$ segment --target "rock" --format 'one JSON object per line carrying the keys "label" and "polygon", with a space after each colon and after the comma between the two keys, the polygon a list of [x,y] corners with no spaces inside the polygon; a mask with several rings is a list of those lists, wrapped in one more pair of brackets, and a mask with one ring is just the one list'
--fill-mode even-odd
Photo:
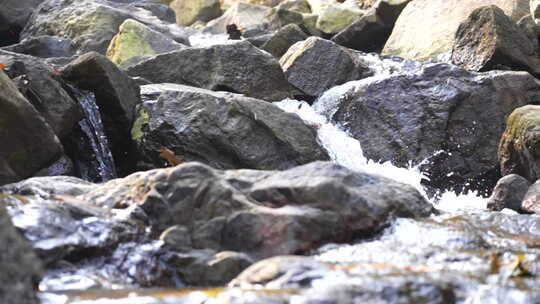
{"label": "rock", "polygon": [[138,89],[133,80],[129,77],[108,59],[106,57],[95,52],[91,52],[81,56],[63,68],[61,71],[63,78],[75,84],[80,88],[91,91],[95,94],[96,102],[100,108],[101,115],[107,136],[111,142],[112,146],[111,148],[113,156],[117,163],[118,171],[121,175],[125,175],[133,171],[132,144],[131,137],[129,136],[132,125],[135,119],[135,107],[141,102]]}
{"label": "rock", "polygon": [[332,4],[337,4],[337,1],[333,0],[307,0],[308,3],[311,9],[311,12],[318,15],[321,14],[324,9],[328,6]]}
{"label": "rock", "polygon": [[478,8],[471,13],[467,19],[459,27],[456,33],[451,59],[453,63],[468,70],[475,71],[483,71],[497,69],[501,66],[505,66],[515,70],[525,70],[535,75],[539,75],[540,71],[540,58],[537,47],[517,25],[497,6],[492,5]]}
{"label": "rock", "polygon": [[534,48],[537,49],[539,48],[538,34],[538,30],[535,22],[531,15],[527,15],[523,17],[517,22],[518,27],[523,31],[533,45]]}
{"label": "rock", "polygon": [[25,97],[20,93],[15,85],[2,70],[0,72],[0,139],[2,143],[0,150],[0,185],[19,180],[28,177],[57,160],[62,154],[63,150],[61,145],[53,130]]}
{"label": "rock", "polygon": [[67,155],[63,155],[56,161],[48,167],[41,170],[34,174],[34,176],[74,176],[77,174],[73,162]]}
{"label": "rock", "polygon": [[141,109],[139,119],[132,133],[137,143],[141,159],[155,167],[162,167],[165,160],[158,155],[160,148],[167,147],[186,161],[200,161],[217,168],[283,169],[317,160],[328,160],[328,155],[318,144],[315,131],[306,125],[297,116],[285,113],[275,106],[264,101],[229,93],[212,91],[179,85],[165,84],[142,86],[144,103]]}
{"label": "rock", "polygon": [[230,24],[234,24],[238,27],[246,30],[256,28],[263,25],[266,18],[271,13],[271,8],[264,6],[246,3],[241,1],[238,1],[233,5],[220,17],[208,22],[204,31],[215,34],[226,33],[226,26]]}
{"label": "rock", "polygon": [[286,75],[289,82],[297,89],[310,98],[317,97],[330,88],[344,83],[353,80],[364,78],[371,75],[371,71],[369,71],[359,63],[356,56],[349,50],[341,47],[333,42],[316,37],[311,37],[306,40],[297,43],[290,47],[280,60],[281,66]]}
{"label": "rock", "polygon": [[348,26],[332,37],[332,41],[342,46],[353,49],[365,52],[376,52],[382,49],[391,32],[392,28],[382,21],[382,20],[373,10]]}
{"label": "rock", "polygon": [[81,109],[77,101],[72,98],[70,90],[65,82],[61,79],[59,71],[53,66],[44,63],[42,59],[30,56],[23,55],[0,50],[0,62],[6,66],[6,71],[16,84],[19,90],[33,106],[43,117],[53,130],[58,137],[62,140],[68,136],[76,125],[83,117]]}
{"label": "rock", "polygon": [[168,246],[176,251],[184,251],[187,249],[191,248],[192,243],[191,242],[191,237],[189,229],[187,227],[176,225],[168,228],[161,234],[160,239]]}
{"label": "rock", "polygon": [[540,169],[537,164],[538,152],[535,151],[538,139],[538,132],[540,124],[540,106],[528,105],[514,110],[508,118],[507,127],[500,140],[498,153],[502,174],[505,175],[514,173],[520,175],[533,182],[540,178]]}
{"label": "rock", "polygon": [[107,57],[121,68],[125,69],[129,66],[140,62],[146,58],[154,55],[184,48],[185,46],[158,32],[153,30],[141,23],[132,19],[126,19],[120,26],[118,34],[114,36],[107,50]]}
{"label": "rock", "polygon": [[266,18],[265,22],[259,27],[270,31],[276,31],[290,24],[295,24],[301,26],[303,26],[304,19],[302,14],[297,12],[281,8],[276,9],[272,9],[269,14]]}
{"label": "rock", "polygon": [[[376,76],[349,83],[327,92],[313,105],[346,129],[352,136],[360,141],[365,156],[379,162],[390,161],[400,166],[423,163],[420,168],[430,179],[424,183],[438,189],[452,189],[459,192],[477,188],[482,195],[489,195],[499,176],[499,163],[495,157],[498,143],[506,124],[506,119],[513,110],[526,104],[537,102],[540,91],[540,82],[526,72],[510,72],[494,71],[480,74],[472,73],[451,65],[431,63],[424,64],[388,58],[377,59],[373,57],[368,59],[372,69],[377,69],[376,61],[381,60],[380,66],[387,69],[377,72]],[[503,175],[515,173],[527,178],[524,174],[503,169]]]}
{"label": "rock", "polygon": [[529,0],[480,0],[465,6],[458,0],[415,0],[408,4],[402,12],[397,20],[392,33],[383,50],[382,54],[389,54],[420,61],[435,60],[440,56],[450,53],[455,42],[455,33],[461,23],[467,19],[473,10],[488,5],[495,5],[501,8],[515,22],[529,13]]}
{"label": "rock", "polygon": [[320,12],[316,25],[317,29],[318,29],[325,33],[330,34],[336,33],[342,30],[360,18],[363,14],[362,10],[357,9],[353,9],[339,5],[331,4],[326,7],[325,9]]}
{"label": "rock", "polygon": [[176,22],[181,25],[186,26],[191,25],[197,21],[207,22],[220,16],[222,13],[219,0],[202,0],[190,1],[178,0],[174,0],[168,5],[173,9],[176,14]]}
{"label": "rock", "polygon": [[43,0],[32,0],[26,1],[6,0],[2,2],[2,8],[0,12],[0,36],[2,39],[0,42],[0,47],[8,45],[19,43],[19,36],[21,31],[24,27],[28,19],[34,10]]}
{"label": "rock", "polygon": [[211,249],[218,251],[230,250],[243,252],[253,257],[260,258],[283,254],[305,253],[317,245],[331,241],[342,242],[374,233],[395,217],[413,217],[430,215],[432,206],[412,187],[380,177],[359,172],[354,172],[334,164],[323,162],[316,162],[283,171],[269,171],[237,170],[221,171],[196,163],[188,163],[171,168],[136,173],[126,178],[109,181],[98,188],[81,196],[83,200],[110,206],[139,207],[154,229],[158,232],[171,225],[183,225],[189,229],[194,248],[199,249],[201,244],[214,244]]}
{"label": "rock", "polygon": [[535,19],[540,19],[540,1],[538,0],[530,0],[530,13],[534,20]]}
{"label": "rock", "polygon": [[173,83],[184,84],[217,91],[226,91],[271,101],[281,100],[290,96],[289,85],[276,59],[245,41],[237,41],[205,47],[191,48],[158,55],[129,68],[127,71],[130,76],[140,76],[154,83]]}
{"label": "rock", "polygon": [[211,250],[194,250],[189,252],[178,254],[174,260],[174,264],[177,268],[179,273],[184,281],[191,286],[221,286],[226,284],[253,263],[252,259],[247,255],[235,252],[226,251],[217,253]]}
{"label": "rock", "polygon": [[43,198],[47,198],[53,195],[62,195],[77,196],[96,188],[97,185],[83,180],[79,178],[68,176],[56,176],[52,177],[34,177],[15,183],[5,185],[0,188],[0,192],[10,194],[42,197]]}
{"label": "rock", "polygon": [[279,59],[294,43],[307,39],[308,37],[297,24],[289,24],[276,32],[270,39],[261,46],[261,50],[262,49],[270,53],[275,57]]}
{"label": "rock", "polygon": [[539,183],[537,180],[535,183],[530,186],[526,192],[520,205],[520,210],[530,213],[540,213],[540,196]]}
{"label": "rock", "polygon": [[279,9],[285,9],[303,14],[307,14],[311,13],[311,9],[309,4],[307,0],[284,0],[286,1],[281,1],[277,7]]}
{"label": "rock", "polygon": [[495,211],[499,211],[505,208],[517,211],[521,211],[521,205],[525,195],[531,183],[524,178],[516,174],[511,174],[505,176],[498,181],[487,204],[488,209]]}
{"label": "rock", "polygon": [[[82,0],[74,3],[70,0],[45,0],[38,8],[30,18],[27,25],[21,33],[22,39],[44,35],[56,36],[72,40],[77,49],[81,53],[93,51],[105,54],[111,40],[117,33],[119,26],[127,19],[134,19],[147,25],[153,29],[165,34],[179,42],[188,42],[184,31],[175,25],[168,22],[167,15],[160,11],[163,5],[159,4],[123,3],[104,0]],[[161,21],[160,17],[166,19]]]}
{"label": "rock", "polygon": [[411,0],[381,0],[379,1],[374,1],[374,7],[378,16],[382,21],[386,25],[392,28],[403,10]]}
{"label": "rock", "polygon": [[0,273],[0,302],[6,304],[35,304],[39,303],[36,294],[36,287],[43,275],[42,262],[38,259],[28,243],[13,226],[9,216],[5,209],[2,198],[0,196],[0,244],[3,248],[0,257],[0,267],[2,270]]}
{"label": "rock", "polygon": [[47,36],[41,36],[37,37],[31,37],[22,41],[17,44],[2,48],[2,49],[7,51],[45,58],[54,57],[70,57],[74,55],[76,51],[72,41],[70,40],[57,37]]}

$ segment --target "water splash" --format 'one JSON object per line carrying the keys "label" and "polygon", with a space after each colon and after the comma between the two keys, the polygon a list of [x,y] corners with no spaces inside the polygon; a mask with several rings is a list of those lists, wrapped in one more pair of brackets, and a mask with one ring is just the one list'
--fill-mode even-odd
{"label": "water splash", "polygon": [[282,101],[274,103],[284,111],[297,114],[305,121],[309,124],[319,126],[318,131],[318,138],[321,144],[328,152],[332,160],[352,170],[359,170],[373,174],[379,175],[412,185],[429,200],[440,210],[453,211],[461,209],[486,209],[487,199],[477,196],[475,192],[470,192],[466,194],[457,195],[452,192],[445,192],[437,200],[429,199],[421,183],[422,179],[428,179],[419,169],[419,165],[406,168],[397,167],[389,162],[379,163],[371,161],[364,156],[361,146],[359,141],[348,135],[346,131],[333,124],[324,116],[320,113],[327,113],[331,111],[336,99],[335,96],[341,96],[341,93],[353,89],[357,82],[351,82],[346,85],[334,88],[327,92],[322,104],[317,100],[318,107],[311,107],[307,102],[290,99],[286,99]]}
{"label": "water splash", "polygon": [[[83,110],[85,118],[78,123],[80,127],[88,139],[90,144],[98,166],[97,169],[99,175],[100,181],[106,181],[117,177],[114,161],[107,137],[105,133],[103,124],[101,118],[100,112],[93,93],[79,90],[72,88],[76,95],[80,105]],[[86,179],[90,179],[87,175],[82,177]]]}

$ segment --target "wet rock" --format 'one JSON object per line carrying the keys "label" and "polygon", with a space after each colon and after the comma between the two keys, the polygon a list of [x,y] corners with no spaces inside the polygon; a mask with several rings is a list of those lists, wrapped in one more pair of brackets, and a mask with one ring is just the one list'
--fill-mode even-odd
{"label": "wet rock", "polygon": [[270,53],[275,57],[279,59],[294,43],[307,39],[307,36],[298,25],[294,24],[289,24],[278,31],[267,41],[261,46],[262,49]]}
{"label": "wet rock", "polygon": [[383,23],[392,28],[403,10],[411,0],[380,0],[382,1],[375,2],[373,6],[376,10],[377,15],[379,16]]}
{"label": "wet rock", "polygon": [[535,22],[531,15],[527,15],[523,17],[517,22],[518,27],[523,31],[532,44],[535,50],[539,48],[538,34],[538,30]]}
{"label": "wet rock", "polygon": [[540,167],[538,167],[538,152],[536,150],[538,138],[538,132],[540,124],[540,106],[529,105],[515,109],[508,118],[506,129],[500,140],[498,153],[502,174],[505,175],[514,173],[524,177],[532,183],[540,178]]}
{"label": "wet rock", "polygon": [[296,88],[311,98],[317,97],[330,88],[349,81],[364,78],[373,74],[372,72],[361,64],[351,50],[342,47],[330,41],[315,37],[311,37],[306,40],[297,43],[290,47],[280,60],[280,64],[284,71],[289,82]]}
{"label": "wet rock", "polygon": [[332,41],[340,45],[353,49],[365,52],[374,52],[382,50],[383,47],[391,32],[392,28],[382,21],[382,19],[372,10],[348,26],[332,37]]}
{"label": "wet rock", "polygon": [[196,163],[189,163],[172,168],[136,173],[124,179],[113,180],[81,196],[81,199],[109,206],[136,206],[142,210],[153,228],[159,232],[172,225],[182,225],[190,230],[192,244],[196,250],[199,244],[214,244],[212,249],[217,251],[230,250],[243,252],[257,258],[267,257],[281,254],[304,253],[317,245],[331,241],[342,242],[370,234],[382,228],[388,221],[397,216],[412,217],[429,215],[432,207],[418,192],[409,186],[376,176],[354,172],[334,164],[322,162],[317,162],[283,171],[267,171],[239,170],[221,171]]}
{"label": "wet rock", "polygon": [[499,211],[505,208],[511,209],[519,212],[521,209],[521,205],[525,195],[531,183],[524,178],[516,174],[511,174],[505,176],[498,181],[487,204],[488,209],[495,211]]}
{"label": "wet rock", "polygon": [[276,9],[272,9],[272,10],[267,17],[265,23],[260,28],[270,31],[276,31],[290,24],[295,24],[299,26],[303,26],[304,20],[303,15],[297,12],[281,8]]}
{"label": "wet rock", "polygon": [[95,94],[96,102],[100,108],[101,115],[107,136],[111,142],[111,149],[120,175],[125,175],[133,171],[133,164],[132,154],[133,144],[129,135],[133,123],[135,119],[135,106],[141,102],[138,88],[130,77],[104,56],[95,52],[91,52],[81,56],[63,68],[61,71],[63,78],[75,84],[80,88],[91,91]]}
{"label": "wet rock", "polygon": [[211,21],[206,26],[204,31],[215,34],[226,33],[226,26],[230,24],[235,24],[240,28],[247,30],[259,27],[263,25],[266,18],[271,11],[270,7],[247,3],[240,1],[238,1],[228,9],[222,16]]}
{"label": "wet rock", "polygon": [[501,8],[515,22],[529,13],[529,0],[483,0],[464,5],[458,0],[415,0],[405,7],[397,20],[392,33],[383,50],[383,54],[396,55],[402,57],[421,61],[436,60],[439,56],[450,53],[455,42],[455,33],[461,23],[467,19],[473,10],[488,5],[495,5]]}
{"label": "wet rock", "polygon": [[167,19],[167,15],[160,12],[158,7],[165,7],[161,4],[145,5],[138,3],[125,3],[102,0],[83,0],[75,2],[68,0],[45,0],[38,8],[30,18],[27,25],[21,33],[23,39],[45,35],[56,36],[72,40],[77,49],[81,53],[93,51],[105,54],[111,40],[117,33],[119,26],[127,19],[131,18],[143,23],[158,31],[167,35],[178,42],[187,42],[185,32],[175,24],[171,24]]}
{"label": "wet rock", "polygon": [[192,1],[174,0],[168,4],[174,11],[176,15],[176,22],[181,25],[186,26],[191,25],[197,21],[207,22],[220,16],[222,13],[219,0],[198,0]]}
{"label": "wet rock", "polygon": [[2,48],[2,49],[7,51],[45,58],[54,57],[70,57],[74,55],[76,50],[71,40],[50,36],[41,36],[37,37],[31,37],[22,41],[17,44]]}
{"label": "wet rock", "polygon": [[191,237],[189,229],[187,227],[176,225],[166,229],[161,235],[160,238],[166,245],[173,249],[177,251],[184,251],[189,248],[191,248]]}
{"label": "wet rock", "polygon": [[19,36],[21,31],[24,27],[28,19],[34,10],[43,0],[32,0],[21,2],[23,1],[11,0],[6,0],[2,2],[2,9],[0,12],[0,36],[3,38],[0,42],[0,47],[17,43],[20,41]]}
{"label": "wet rock", "polygon": [[185,46],[162,34],[149,28],[149,27],[139,22],[132,19],[126,19],[120,26],[118,34],[114,36],[107,50],[107,57],[121,68],[125,69],[129,66],[141,62],[146,58],[154,55],[184,48]]}
{"label": "wet rock", "polygon": [[143,99],[148,101],[143,104],[140,112],[139,121],[132,132],[143,160],[155,167],[161,167],[165,160],[158,155],[160,148],[167,147],[186,161],[200,161],[217,168],[283,169],[317,160],[328,159],[327,153],[317,144],[316,131],[305,125],[297,116],[286,113],[270,103],[264,101],[229,93],[217,92],[179,85],[165,84],[143,86]]}
{"label": "wet rock", "polygon": [[45,121],[28,100],[20,93],[15,85],[2,70],[0,73],[0,137],[2,144],[0,150],[0,185],[17,181],[30,176],[45,167],[51,164],[59,158],[62,154],[63,150],[61,145],[53,130]]}
{"label": "wet rock", "polygon": [[356,8],[351,8],[340,5],[330,4],[325,9],[320,12],[316,25],[318,29],[327,34],[331,34],[336,33],[342,30],[357,20],[364,15],[362,11]]}
{"label": "wet rock", "polygon": [[459,27],[456,33],[451,59],[453,63],[468,70],[475,71],[482,71],[500,69],[500,66],[505,66],[514,70],[525,70],[537,76],[540,72],[540,59],[537,48],[534,44],[521,29],[509,17],[505,15],[504,11],[496,6],[492,5],[478,8],[471,13],[467,19]]}
{"label": "wet rock", "polygon": [[[477,189],[484,195],[488,195],[499,177],[496,155],[497,146],[506,124],[506,119],[513,110],[526,104],[537,102],[540,91],[540,83],[526,72],[508,72],[496,71],[480,74],[471,73],[451,65],[430,63],[423,64],[395,59],[383,58],[380,64],[383,68],[377,76],[350,83],[326,92],[314,105],[344,127],[353,137],[359,140],[366,156],[376,161],[390,161],[404,167],[410,161],[417,165],[422,162],[421,169],[426,172],[430,180],[425,183],[439,189],[452,189],[459,192],[469,189]],[[503,169],[503,174],[515,173],[528,178],[525,174]],[[371,58],[370,68],[376,68],[375,58]]]}
{"label": "wet rock", "polygon": [[540,213],[540,195],[539,182],[537,181],[529,187],[528,191],[526,193],[523,198],[523,200],[520,207],[523,211],[531,213]]}
{"label": "wet rock", "polygon": [[37,172],[34,176],[63,176],[61,175],[70,176],[75,176],[76,174],[75,168],[73,162],[67,155],[63,155],[56,161],[52,165]]}
{"label": "wet rock", "polygon": [[54,131],[57,136],[62,139],[69,135],[74,127],[83,117],[82,112],[78,103],[71,95],[70,90],[60,76],[60,72],[53,66],[47,64],[40,58],[3,51],[0,51],[0,60],[6,67],[5,71],[11,79],[13,79],[19,90],[34,107],[39,112]]}
{"label": "wet rock", "polygon": [[129,75],[142,77],[154,83],[173,83],[189,85],[217,91],[226,91],[271,101],[280,100],[290,96],[289,85],[276,59],[245,41],[224,43],[207,47],[191,48],[158,55],[127,69]]}
{"label": "wet rock", "polygon": [[0,187],[0,192],[10,194],[26,195],[31,196],[36,196],[44,198],[48,198],[52,195],[64,195],[75,196],[80,195],[94,189],[97,185],[75,177],[63,176],[56,176],[54,177],[35,177],[24,180],[20,182],[6,185]]}
{"label": "wet rock", "polygon": [[36,287],[43,274],[42,264],[26,241],[13,226],[4,206],[2,198],[0,196],[0,245],[3,248],[0,257],[0,267],[2,270],[0,273],[0,302],[7,304],[37,304]]}

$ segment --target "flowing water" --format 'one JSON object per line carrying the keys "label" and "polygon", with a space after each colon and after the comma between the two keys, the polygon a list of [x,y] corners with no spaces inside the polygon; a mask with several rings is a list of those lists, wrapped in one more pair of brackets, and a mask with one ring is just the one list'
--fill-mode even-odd
{"label": "flowing water", "polygon": [[[421,173],[418,166],[412,166],[408,168],[400,168],[393,165],[389,162],[381,163],[377,163],[369,160],[364,155],[359,141],[349,136],[343,129],[329,121],[326,117],[331,117],[336,108],[339,101],[338,96],[350,89],[353,84],[348,84],[330,90],[322,96],[314,103],[313,107],[303,101],[288,99],[275,103],[278,107],[287,112],[295,113],[300,116],[303,120],[309,124],[317,126],[319,140],[323,146],[329,153],[332,160],[352,170],[359,170],[370,173],[384,176],[413,186],[417,189],[428,199],[429,199],[421,183],[422,179],[429,179]],[[487,199],[478,196],[473,191],[467,194],[457,195],[453,192],[444,192],[437,201],[431,200],[437,209],[452,211],[459,209],[486,209]]]}
{"label": "flowing water", "polygon": [[[105,133],[103,124],[101,118],[100,112],[93,93],[81,91],[73,88],[79,102],[84,113],[84,119],[79,122],[79,126],[86,136],[92,149],[93,155],[97,164],[97,172],[101,181],[106,181],[117,177],[114,161],[107,137]],[[81,176],[85,179],[90,179],[90,176]],[[85,166],[83,163],[78,165]]]}

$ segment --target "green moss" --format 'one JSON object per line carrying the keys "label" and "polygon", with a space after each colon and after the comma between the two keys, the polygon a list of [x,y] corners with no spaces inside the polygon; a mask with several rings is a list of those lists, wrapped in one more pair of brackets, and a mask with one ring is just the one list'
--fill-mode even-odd
{"label": "green moss", "polygon": [[136,57],[157,55],[151,46],[145,39],[146,33],[143,27],[135,21],[131,20],[126,20],[120,28],[119,34],[115,36],[111,42],[107,51],[107,57],[116,64],[121,67],[130,59]]}
{"label": "green moss", "polygon": [[131,132],[131,136],[133,140],[136,140],[144,136],[144,132],[142,131],[142,127],[147,124],[148,124],[150,117],[148,112],[143,109],[139,110],[139,115],[135,121],[132,128]]}

